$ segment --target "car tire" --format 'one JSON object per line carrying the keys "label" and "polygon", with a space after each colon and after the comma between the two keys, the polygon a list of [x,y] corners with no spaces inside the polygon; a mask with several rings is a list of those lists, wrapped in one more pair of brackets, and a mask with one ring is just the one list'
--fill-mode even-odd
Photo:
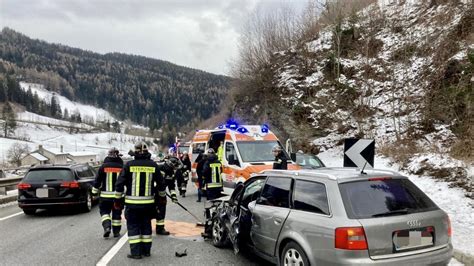
{"label": "car tire", "polygon": [[288,242],[283,249],[282,253],[280,255],[280,265],[282,266],[295,265],[306,266],[310,265],[309,262],[308,258],[303,249],[301,246],[294,242]]}
{"label": "car tire", "polygon": [[90,191],[87,191],[86,197],[86,201],[82,204],[81,209],[82,212],[90,212],[92,208],[93,200],[92,195]]}
{"label": "car tire", "polygon": [[34,215],[36,213],[36,209],[23,209],[24,214],[27,215]]}
{"label": "car tire", "polygon": [[221,218],[220,218],[216,216],[213,220],[212,228],[211,232],[212,242],[215,247],[221,248],[227,246],[229,242],[226,229],[224,223]]}

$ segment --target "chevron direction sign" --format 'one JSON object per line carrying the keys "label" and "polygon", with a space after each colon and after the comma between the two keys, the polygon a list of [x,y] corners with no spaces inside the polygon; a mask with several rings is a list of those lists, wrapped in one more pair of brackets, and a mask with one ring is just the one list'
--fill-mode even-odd
{"label": "chevron direction sign", "polygon": [[345,139],[344,146],[344,167],[356,167],[363,168],[365,164],[365,168],[374,168],[375,141],[372,139]]}

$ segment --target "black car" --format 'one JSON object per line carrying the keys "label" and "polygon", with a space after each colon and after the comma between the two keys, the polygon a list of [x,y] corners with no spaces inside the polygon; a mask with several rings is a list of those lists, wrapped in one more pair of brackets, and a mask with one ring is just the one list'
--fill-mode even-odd
{"label": "black car", "polygon": [[88,212],[91,210],[94,199],[91,193],[91,189],[94,181],[96,172],[92,167],[84,164],[77,164],[73,165],[43,165],[30,169],[22,180],[18,185],[18,206],[23,209],[25,214],[30,215],[35,214],[37,209],[49,209],[64,206],[70,206],[79,211]]}

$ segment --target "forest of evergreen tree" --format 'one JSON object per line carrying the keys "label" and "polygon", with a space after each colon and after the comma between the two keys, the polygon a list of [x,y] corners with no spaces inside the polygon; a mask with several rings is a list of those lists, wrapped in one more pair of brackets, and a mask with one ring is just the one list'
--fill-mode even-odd
{"label": "forest of evergreen tree", "polygon": [[81,117],[67,112],[62,113],[55,98],[48,102],[43,101],[30,90],[23,91],[17,82],[22,81],[44,84],[45,88],[75,101],[105,109],[121,120],[129,119],[134,122],[149,127],[152,131],[160,128],[166,131],[189,130],[203,120],[208,118],[217,112],[230,86],[230,78],[176,65],[168,62],[139,56],[111,53],[105,55],[57,44],[50,44],[39,40],[35,40],[5,27],[0,34],[0,85],[0,101],[11,101],[24,105],[27,110],[40,114],[80,122]]}

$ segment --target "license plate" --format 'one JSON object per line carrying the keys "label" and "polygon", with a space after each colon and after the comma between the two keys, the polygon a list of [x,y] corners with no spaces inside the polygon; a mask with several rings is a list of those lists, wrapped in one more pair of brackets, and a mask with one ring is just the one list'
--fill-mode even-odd
{"label": "license plate", "polygon": [[45,198],[49,197],[49,189],[45,188],[39,188],[41,189],[36,189],[36,196],[39,198]]}
{"label": "license plate", "polygon": [[395,251],[402,251],[412,249],[417,249],[433,245],[434,233],[434,228],[430,226],[431,227],[426,227],[414,229],[406,230],[401,230],[393,232],[393,242]]}

